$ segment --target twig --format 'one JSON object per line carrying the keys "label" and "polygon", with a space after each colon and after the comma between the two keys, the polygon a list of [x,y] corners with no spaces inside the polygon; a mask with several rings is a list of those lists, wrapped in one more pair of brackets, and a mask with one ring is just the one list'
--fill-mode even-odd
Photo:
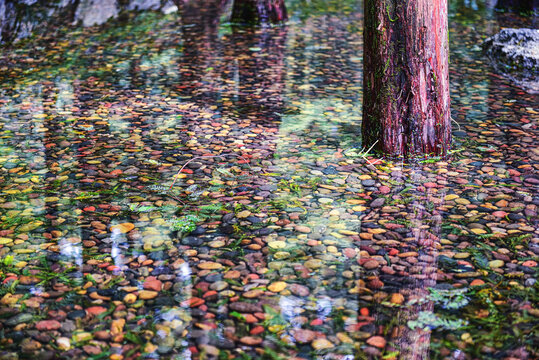
{"label": "twig", "polygon": [[371,161],[365,158],[365,157],[372,149],[378,142],[380,140],[375,140],[377,141],[372,144],[372,145],[367,151],[363,153],[362,158],[367,161],[368,165],[370,165],[374,167],[374,165],[370,162]]}
{"label": "twig", "polygon": [[458,126],[458,130],[461,131],[461,128],[459,123],[451,117],[450,116],[451,121],[456,122],[454,123]]}

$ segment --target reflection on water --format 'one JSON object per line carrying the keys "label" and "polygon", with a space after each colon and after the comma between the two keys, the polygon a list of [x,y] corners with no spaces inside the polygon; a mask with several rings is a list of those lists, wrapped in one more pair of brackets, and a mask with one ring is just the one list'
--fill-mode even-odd
{"label": "reflection on water", "polygon": [[358,136],[361,106],[361,41],[359,8],[346,2],[340,7],[331,2],[292,3],[292,9],[302,8],[286,26],[260,29],[238,28],[219,21],[228,10],[215,3],[190,2],[180,9],[181,17],[142,14],[123,27],[83,30],[57,40],[34,39],[34,44],[4,51],[0,59],[0,176],[2,180],[0,247],[2,357],[122,359],[151,358],[200,359],[257,358],[343,359],[534,358],[537,326],[537,160],[536,107],[533,98],[492,73],[478,50],[480,39],[515,18],[495,14],[481,1],[451,2],[452,52],[451,79],[456,141],[454,157],[447,161],[427,159],[414,165],[384,162],[366,153]]}

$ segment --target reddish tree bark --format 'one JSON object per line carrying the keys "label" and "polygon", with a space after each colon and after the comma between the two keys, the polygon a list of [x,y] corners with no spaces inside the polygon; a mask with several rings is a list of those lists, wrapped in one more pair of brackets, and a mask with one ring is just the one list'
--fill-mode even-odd
{"label": "reddish tree bark", "polygon": [[231,21],[235,23],[251,24],[256,23],[278,23],[287,20],[287,12],[284,0],[234,0]]}
{"label": "reddish tree bark", "polygon": [[411,157],[424,154],[446,155],[451,141],[451,130],[448,67],[448,33],[447,0],[365,0],[364,63],[364,91],[362,132],[364,145],[368,147],[376,143],[374,148],[395,157]]}

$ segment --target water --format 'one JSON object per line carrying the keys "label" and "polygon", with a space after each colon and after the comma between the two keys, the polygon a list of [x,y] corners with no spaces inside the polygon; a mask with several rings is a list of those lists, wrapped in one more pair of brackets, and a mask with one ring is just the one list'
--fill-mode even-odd
{"label": "water", "polygon": [[478,48],[482,39],[502,27],[531,21],[514,15],[496,14],[482,3],[452,2],[450,25],[452,110],[455,140],[451,160],[427,159],[416,164],[390,163],[369,155],[358,136],[361,118],[361,4],[316,1],[308,4],[291,4],[292,20],[285,26],[252,31],[220,22],[213,6],[185,8],[180,21],[177,15],[140,14],[122,26],[110,24],[101,29],[71,30],[54,39],[36,39],[3,51],[0,60],[0,162],[2,179],[0,253],[2,357],[160,359],[265,358],[342,359],[537,358],[537,304],[537,183],[537,100],[493,72]]}

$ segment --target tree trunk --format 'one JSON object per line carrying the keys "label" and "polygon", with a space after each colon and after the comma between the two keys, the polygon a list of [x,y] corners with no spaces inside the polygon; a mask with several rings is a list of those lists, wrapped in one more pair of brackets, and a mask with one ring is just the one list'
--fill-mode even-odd
{"label": "tree trunk", "polygon": [[368,148],[374,144],[374,148],[394,157],[412,157],[425,154],[446,155],[451,141],[451,128],[448,69],[448,33],[447,0],[365,0],[364,62],[363,144]]}
{"label": "tree trunk", "polygon": [[284,0],[234,0],[231,20],[233,23],[248,24],[278,23],[287,20],[287,12]]}

